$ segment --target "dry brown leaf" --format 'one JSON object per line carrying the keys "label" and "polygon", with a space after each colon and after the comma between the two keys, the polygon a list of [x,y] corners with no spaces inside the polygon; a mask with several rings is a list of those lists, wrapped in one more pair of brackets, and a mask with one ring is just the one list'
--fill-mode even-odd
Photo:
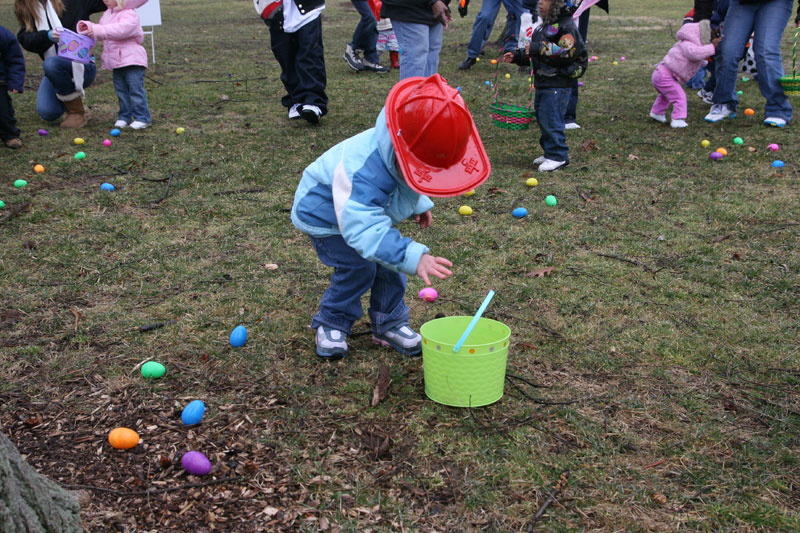
{"label": "dry brown leaf", "polygon": [[667,500],[666,496],[660,493],[656,493],[652,495],[652,500],[661,505],[667,504]]}
{"label": "dry brown leaf", "polygon": [[632,161],[634,160],[638,160],[639,158],[639,157],[633,154],[629,154],[628,156],[628,160]]}
{"label": "dry brown leaf", "polygon": [[264,265],[264,268],[267,270],[276,270],[280,267],[276,264],[272,263],[268,263]]}
{"label": "dry brown leaf", "polygon": [[582,143],[582,150],[586,152],[592,151],[598,149],[596,140],[587,140]]}
{"label": "dry brown leaf", "polygon": [[533,277],[535,278],[549,276],[553,271],[555,267],[544,267],[539,269],[536,269],[526,274],[527,277]]}
{"label": "dry brown leaf", "polygon": [[718,236],[712,239],[711,242],[714,243],[718,243],[730,238],[732,236],[728,235],[721,235],[723,236]]}
{"label": "dry brown leaf", "polygon": [[376,406],[387,397],[389,384],[391,383],[390,368],[385,364],[381,364],[379,368],[379,374],[373,392],[371,403],[372,408]]}

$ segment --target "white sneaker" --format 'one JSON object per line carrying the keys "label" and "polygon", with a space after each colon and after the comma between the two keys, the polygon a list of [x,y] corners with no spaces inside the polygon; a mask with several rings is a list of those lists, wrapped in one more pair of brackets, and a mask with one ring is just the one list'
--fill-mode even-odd
{"label": "white sneaker", "polygon": [[581,126],[575,122],[570,122],[565,124],[564,128],[566,129],[564,130],[570,130],[581,129]]}
{"label": "white sneaker", "polygon": [[321,357],[333,359],[339,359],[347,355],[348,348],[346,340],[347,335],[342,331],[320,325],[317,329],[315,337],[316,351],[317,355]]}
{"label": "white sneaker", "polygon": [[311,124],[315,124],[319,123],[322,113],[321,109],[317,106],[313,105],[303,105],[301,109],[301,114],[304,119]]}
{"label": "white sneaker", "polygon": [[115,122],[114,125],[115,128],[122,129],[128,126],[128,122],[125,121],[120,119]]}
{"label": "white sneaker", "polygon": [[373,333],[373,343],[392,348],[405,355],[413,356],[421,354],[421,336],[407,325],[402,325],[391,329],[380,335]]}
{"label": "white sneaker", "polygon": [[713,91],[706,91],[705,89],[701,89],[697,92],[697,96],[704,102],[708,104],[713,104],[712,99],[713,95]]}
{"label": "white sneaker", "polygon": [[672,119],[670,125],[673,128],[684,128],[688,126],[687,122],[685,120],[681,119]]}
{"label": "white sneaker", "polygon": [[538,166],[545,162],[548,159],[544,156],[540,156],[535,159],[532,161],[533,166]]}
{"label": "white sneaker", "polygon": [[704,120],[708,122],[715,123],[723,120],[727,118],[736,118],[736,112],[729,108],[727,104],[713,104],[709,113],[705,116]]}
{"label": "white sneaker", "polygon": [[299,109],[301,108],[301,104],[296,104],[292,105],[288,112],[288,118],[291,120],[300,119],[301,115]]}
{"label": "white sneaker", "polygon": [[779,127],[782,128],[786,126],[786,120],[776,117],[768,117],[764,120],[763,124],[775,127]]}
{"label": "white sneaker", "polygon": [[131,129],[138,130],[147,128],[150,124],[136,120],[130,124]]}
{"label": "white sneaker", "polygon": [[541,172],[545,172],[557,170],[559,168],[566,165],[568,163],[565,161],[554,161],[556,160],[545,159],[539,166],[538,170]]}
{"label": "white sneaker", "polygon": [[649,117],[661,123],[666,123],[667,121],[666,117],[665,115],[661,115],[651,112],[650,111]]}

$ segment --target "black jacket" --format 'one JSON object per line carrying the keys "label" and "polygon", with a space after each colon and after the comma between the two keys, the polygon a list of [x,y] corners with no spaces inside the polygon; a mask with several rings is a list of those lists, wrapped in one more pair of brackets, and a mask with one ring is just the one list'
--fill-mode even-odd
{"label": "black jacket", "polygon": [[21,93],[23,89],[25,73],[25,63],[23,54],[19,44],[13,33],[3,26],[0,26],[0,85],[6,85],[8,90],[16,90]]}
{"label": "black jacket", "polygon": [[536,29],[532,36],[530,46],[530,56],[526,55],[524,49],[518,49],[515,53],[513,62],[526,67],[532,59],[534,67],[534,80],[536,88],[565,88],[572,87],[575,79],[583,75],[588,65],[588,56],[586,46],[570,13],[562,13],[556,24],[549,24],[543,25]]}
{"label": "black jacket", "polygon": [[[106,11],[106,6],[102,0],[63,0],[64,11],[59,17],[63,27],[75,32],[78,21],[83,20],[88,20],[91,14]],[[46,51],[55,44],[51,41],[47,34],[50,28],[38,29],[35,31],[28,31],[23,27],[18,31],[17,38],[24,49],[37,54],[43,59]]]}
{"label": "black jacket", "polygon": [[[694,0],[694,21],[697,22],[706,19],[710,19],[714,10],[713,6],[714,0]],[[746,4],[764,3],[771,0],[741,0],[741,3]],[[795,21],[796,25],[800,20],[800,0],[798,0],[798,6]]]}
{"label": "black jacket", "polygon": [[[407,23],[423,24],[431,26],[441,23],[433,18],[432,7],[436,0],[383,0],[380,15],[381,18],[388,18]],[[442,0],[445,4],[449,4],[450,0]]]}

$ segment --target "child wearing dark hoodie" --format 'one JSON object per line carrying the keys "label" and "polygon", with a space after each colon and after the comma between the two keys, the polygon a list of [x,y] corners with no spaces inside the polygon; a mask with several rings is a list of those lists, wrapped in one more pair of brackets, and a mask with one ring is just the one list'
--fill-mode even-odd
{"label": "child wearing dark hoodie", "polygon": [[704,63],[706,58],[715,54],[716,47],[721,40],[719,37],[712,39],[710,23],[707,19],[697,23],[689,23],[682,26],[677,33],[678,42],[672,47],[664,58],[657,66],[652,76],[652,82],[658,94],[650,112],[650,117],[658,122],[666,123],[666,112],[671,103],[673,107],[670,126],[674,128],[683,128],[688,126],[685,120],[687,116],[687,100],[682,84],[692,77]]}
{"label": "child wearing dark hoodie", "polygon": [[539,0],[538,11],[543,23],[533,32],[530,43],[526,48],[503,54],[503,61],[524,65],[533,63],[535,90],[534,108],[541,133],[539,142],[545,154],[532,161],[539,171],[553,171],[568,164],[568,149],[566,141],[564,116],[568,105],[574,80],[584,74],[588,61],[586,46],[572,17],[576,7],[572,0]]}
{"label": "child wearing dark hoodie", "polygon": [[23,92],[23,88],[25,73],[25,62],[21,48],[14,34],[5,27],[0,26],[0,139],[7,148],[17,149],[22,147],[19,130],[15,116],[12,101],[8,93],[9,91],[18,94]]}

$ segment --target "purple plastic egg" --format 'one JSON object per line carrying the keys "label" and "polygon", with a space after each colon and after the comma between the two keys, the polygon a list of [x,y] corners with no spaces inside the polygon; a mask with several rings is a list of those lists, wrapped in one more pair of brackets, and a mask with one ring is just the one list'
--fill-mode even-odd
{"label": "purple plastic egg", "polygon": [[720,153],[715,151],[710,154],[710,158],[713,160],[718,160],[723,158],[723,155]]}
{"label": "purple plastic egg", "polygon": [[211,469],[211,464],[208,458],[202,453],[198,451],[191,451],[186,453],[182,456],[181,463],[182,466],[187,473],[194,475],[202,476],[208,474]]}
{"label": "purple plastic egg", "polygon": [[583,85],[583,82],[580,82],[579,80],[578,85],[580,87],[584,86]]}
{"label": "purple plastic egg", "polygon": [[49,135],[49,134],[48,130],[44,129],[39,129],[37,133],[41,136],[45,136]]}

